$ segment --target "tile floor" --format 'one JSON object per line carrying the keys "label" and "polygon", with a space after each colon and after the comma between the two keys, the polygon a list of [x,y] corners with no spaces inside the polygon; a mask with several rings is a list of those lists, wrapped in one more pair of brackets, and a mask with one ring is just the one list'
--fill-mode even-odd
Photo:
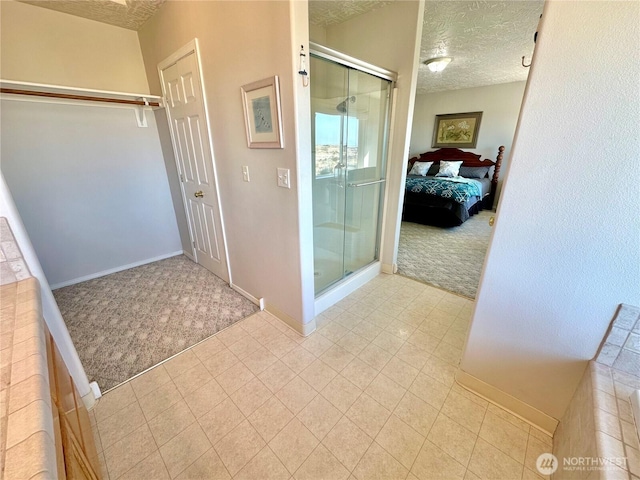
{"label": "tile floor", "polygon": [[535,461],[539,454],[551,450],[551,437],[453,383],[472,311],[471,301],[399,276],[381,275],[318,318],[318,331],[304,339],[266,312],[257,313],[150,371],[107,393],[91,413],[105,479],[113,479],[336,479],[536,479]]}

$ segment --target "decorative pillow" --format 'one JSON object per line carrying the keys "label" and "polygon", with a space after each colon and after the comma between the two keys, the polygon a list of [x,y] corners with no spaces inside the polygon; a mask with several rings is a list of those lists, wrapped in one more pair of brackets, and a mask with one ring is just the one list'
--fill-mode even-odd
{"label": "decorative pillow", "polygon": [[490,167],[469,167],[461,166],[459,171],[459,175],[466,178],[476,178],[481,179],[485,177],[489,171]]}
{"label": "decorative pillow", "polygon": [[463,162],[461,161],[441,161],[439,171],[436,175],[436,177],[457,177],[461,166]]}
{"label": "decorative pillow", "polygon": [[439,163],[437,164],[434,163],[429,169],[428,173],[427,171],[427,176],[435,176],[439,171]]}
{"label": "decorative pillow", "polygon": [[432,166],[433,162],[421,162],[415,161],[412,168],[409,174],[411,175],[415,175],[426,176],[427,173],[430,167]]}

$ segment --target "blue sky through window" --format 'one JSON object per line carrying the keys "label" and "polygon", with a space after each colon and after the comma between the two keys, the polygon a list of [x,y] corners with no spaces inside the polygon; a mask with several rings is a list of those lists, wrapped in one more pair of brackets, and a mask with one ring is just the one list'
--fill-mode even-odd
{"label": "blue sky through window", "polygon": [[[338,145],[340,141],[340,120],[341,114],[331,115],[320,113],[315,113],[316,141],[316,145]],[[355,117],[345,117],[348,127],[348,137],[347,147],[358,147],[358,119]]]}

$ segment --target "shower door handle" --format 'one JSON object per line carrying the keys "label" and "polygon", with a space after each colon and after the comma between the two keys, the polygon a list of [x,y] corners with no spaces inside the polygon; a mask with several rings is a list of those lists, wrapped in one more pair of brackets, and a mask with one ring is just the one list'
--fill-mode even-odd
{"label": "shower door handle", "polygon": [[379,179],[381,180],[367,182],[359,183],[350,183],[346,185],[349,187],[360,187],[365,186],[382,183],[386,181],[386,179]]}

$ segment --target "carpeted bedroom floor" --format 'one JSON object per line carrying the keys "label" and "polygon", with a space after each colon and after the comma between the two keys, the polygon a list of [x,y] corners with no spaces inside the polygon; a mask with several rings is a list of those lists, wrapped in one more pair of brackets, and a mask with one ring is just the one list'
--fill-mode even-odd
{"label": "carpeted bedroom floor", "polygon": [[491,229],[488,223],[490,217],[496,213],[490,211],[483,211],[474,216],[458,227],[442,228],[406,222],[402,222],[398,255],[398,274],[471,298],[475,298],[488,245]]}
{"label": "carpeted bedroom floor", "polygon": [[90,381],[97,381],[103,392],[191,346],[257,311],[256,306],[233,290],[223,281],[204,268],[181,255],[56,290],[54,295]]}

